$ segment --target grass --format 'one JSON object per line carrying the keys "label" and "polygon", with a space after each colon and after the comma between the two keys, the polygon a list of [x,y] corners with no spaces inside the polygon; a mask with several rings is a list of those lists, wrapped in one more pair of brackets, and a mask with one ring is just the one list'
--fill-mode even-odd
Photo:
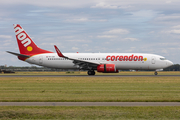
{"label": "grass", "polygon": [[32,77],[34,78],[23,77],[17,78],[19,77],[1,77],[0,82],[0,101],[5,102],[5,101],[10,102],[14,102],[27,101],[31,102],[35,101],[54,102],[81,102],[81,101],[85,102],[89,101],[90,102],[180,102],[180,77],[85,77],[87,78],[81,77],[54,77],[56,78],[50,77],[51,78],[45,77]]}
{"label": "grass", "polygon": [[[172,101],[180,102],[180,77],[108,77],[103,77],[38,77],[34,77],[30,78],[26,77],[0,77],[0,101],[10,101],[8,102],[17,101],[39,101],[37,102],[44,101],[93,101],[97,102],[104,101],[138,101],[136,102],[145,101],[149,102],[152,101],[156,102],[161,101],[174,102]],[[74,106],[70,107],[60,106],[44,106],[40,107],[36,106],[0,106],[0,119],[10,120],[13,119],[19,120],[32,119],[49,119],[53,120],[58,119],[81,120],[96,120],[94,119],[111,120],[109,119],[117,120],[121,119],[122,120],[126,119],[131,120],[147,120],[151,119],[158,120],[167,120],[171,119],[175,120],[179,120],[180,116],[180,106],[174,107],[163,107],[159,106],[153,107],[128,107],[98,106],[82,107]],[[153,72],[123,72],[122,76],[131,74],[140,75],[138,74],[146,75],[153,74]],[[17,73],[15,74],[35,75],[46,74],[50,75],[52,74],[56,75],[60,74],[55,72],[49,73],[44,73],[36,72],[29,73],[23,72],[25,73]],[[65,73],[60,73],[61,75],[66,74],[75,74],[86,75],[86,72],[74,73],[67,73],[63,72]],[[162,72],[159,74],[179,74],[179,72]],[[102,73],[97,74],[101,75]]]}
{"label": "grass", "polygon": [[[3,74],[5,73],[0,74],[0,76],[7,75],[87,75],[87,72],[79,71],[68,71],[66,72],[19,72],[8,74]],[[154,75],[154,71],[142,71],[132,72],[126,71],[122,71],[118,73],[100,73],[96,72],[96,75]],[[158,75],[180,75],[180,71],[160,71],[159,70]]]}
{"label": "grass", "polygon": [[134,120],[138,119],[139,120],[143,120],[152,119],[157,120],[161,119],[166,120],[172,119],[175,120],[179,120],[180,116],[180,107],[26,107],[15,107],[10,106],[6,107],[0,107],[0,119],[7,119],[5,120],[12,119],[20,120],[29,119],[63,119],[80,120],[102,119],[111,120],[109,119],[117,120],[122,119]]}

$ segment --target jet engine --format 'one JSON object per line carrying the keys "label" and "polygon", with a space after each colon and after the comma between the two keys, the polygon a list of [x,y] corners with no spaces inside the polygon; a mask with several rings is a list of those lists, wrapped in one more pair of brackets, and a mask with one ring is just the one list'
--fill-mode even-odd
{"label": "jet engine", "polygon": [[118,71],[115,66],[115,64],[100,64],[102,65],[98,65],[97,68],[97,72],[110,73],[118,73]]}

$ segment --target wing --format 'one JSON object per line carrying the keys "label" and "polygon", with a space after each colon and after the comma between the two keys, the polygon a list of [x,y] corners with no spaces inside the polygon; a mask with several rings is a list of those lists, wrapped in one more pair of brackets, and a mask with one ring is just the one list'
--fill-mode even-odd
{"label": "wing", "polygon": [[97,66],[101,64],[97,63],[81,60],[72,58],[70,58],[68,57],[63,55],[56,45],[54,45],[56,51],[59,57],[62,57],[73,61],[74,65],[78,67],[80,69],[91,69],[89,70],[93,69],[97,69]]}

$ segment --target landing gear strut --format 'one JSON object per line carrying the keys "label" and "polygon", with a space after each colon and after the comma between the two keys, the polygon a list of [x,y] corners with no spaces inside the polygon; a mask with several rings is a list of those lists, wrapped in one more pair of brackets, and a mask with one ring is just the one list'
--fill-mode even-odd
{"label": "landing gear strut", "polygon": [[154,75],[158,75],[158,72],[156,71],[155,70]]}
{"label": "landing gear strut", "polygon": [[90,70],[86,73],[89,75],[95,75],[95,71],[94,70]]}

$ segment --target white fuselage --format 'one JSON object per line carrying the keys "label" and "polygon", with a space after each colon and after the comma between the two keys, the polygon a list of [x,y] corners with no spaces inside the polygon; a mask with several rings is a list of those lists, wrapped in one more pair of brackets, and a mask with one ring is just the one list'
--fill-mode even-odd
{"label": "white fuselage", "polygon": [[81,69],[88,70],[88,75],[95,75],[94,69],[98,71],[96,72],[110,73],[114,73],[118,72],[118,70],[128,69],[139,70],[153,70],[162,69],[170,66],[174,64],[171,61],[167,60],[163,57],[158,55],[153,54],[133,53],[63,53],[63,55],[56,45],[54,45],[55,49],[57,53],[55,53],[39,48],[19,24],[14,24],[14,29],[17,41],[19,48],[20,53],[21,54],[8,51],[7,52],[12,54],[18,56],[19,59],[25,61],[29,63],[52,68],[67,69]]}
{"label": "white fuselage", "polygon": [[[171,61],[167,60],[163,57],[158,55],[153,54],[135,53],[64,53],[64,56],[69,56],[67,57],[72,58],[83,61],[86,61],[98,64],[115,64],[116,68],[116,69],[120,70],[124,69],[145,70],[151,70],[162,69],[170,66],[174,64]],[[73,64],[73,60],[69,60],[62,57],[60,57],[55,53],[46,53],[48,54],[43,54],[35,55],[25,60],[25,61],[29,63],[52,68],[69,69],[79,69],[78,65]],[[128,56],[127,60],[123,58],[124,56]],[[141,59],[137,58],[142,55],[143,59]],[[129,58],[129,56],[133,56],[132,58]],[[120,57],[121,55],[122,57],[122,59],[120,59]],[[138,57],[134,57],[135,56],[136,56]]]}

